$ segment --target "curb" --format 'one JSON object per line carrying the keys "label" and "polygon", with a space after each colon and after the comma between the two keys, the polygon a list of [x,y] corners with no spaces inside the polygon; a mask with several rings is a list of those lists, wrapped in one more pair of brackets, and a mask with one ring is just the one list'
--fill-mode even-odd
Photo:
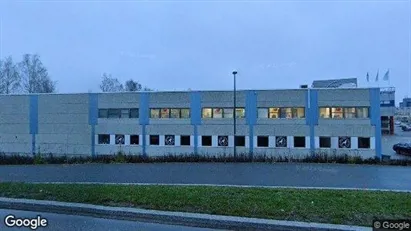
{"label": "curb", "polygon": [[45,212],[72,215],[88,216],[104,218],[137,221],[166,224],[219,229],[242,230],[280,230],[284,231],[301,230],[331,230],[335,231],[348,230],[373,230],[367,227],[315,223],[287,221],[229,216],[224,216],[192,213],[149,210],[121,207],[113,207],[76,203],[71,203],[51,201],[24,199],[16,199],[0,197],[0,208],[5,209],[23,210],[39,212]]}
{"label": "curb", "polygon": [[98,182],[22,182],[25,184],[67,184],[100,185],[107,185],[130,186],[168,186],[191,187],[214,187],[249,188],[253,188],[276,189],[286,189],[309,190],[331,190],[354,191],[371,191],[384,192],[407,193],[411,193],[411,190],[384,189],[378,188],[364,188],[330,187],[321,187],[287,186],[277,186],[255,185],[242,185],[220,184],[201,184],[179,183],[120,183]]}

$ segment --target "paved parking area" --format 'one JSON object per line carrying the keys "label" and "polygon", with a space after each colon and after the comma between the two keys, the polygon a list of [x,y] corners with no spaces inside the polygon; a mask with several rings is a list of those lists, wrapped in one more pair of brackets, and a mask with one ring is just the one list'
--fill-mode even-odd
{"label": "paved parking area", "polygon": [[411,143],[411,131],[409,132],[403,132],[399,126],[395,126],[395,135],[391,136],[385,135],[382,136],[382,154],[385,155],[390,155],[392,160],[393,159],[411,159],[411,157],[396,154],[391,147],[395,144],[401,142],[407,142]]}

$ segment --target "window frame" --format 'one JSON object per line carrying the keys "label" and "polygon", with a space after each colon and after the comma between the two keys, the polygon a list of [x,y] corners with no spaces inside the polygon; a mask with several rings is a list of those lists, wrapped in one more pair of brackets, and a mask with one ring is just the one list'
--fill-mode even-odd
{"label": "window frame", "polygon": [[[111,137],[110,134],[98,134],[97,143],[97,144],[102,145],[110,145],[111,141]],[[102,140],[99,138],[104,136],[108,136],[106,138],[108,137],[108,143],[99,142]]]}
{"label": "window frame", "polygon": [[[257,140],[256,145],[258,148],[266,148],[270,147],[269,143],[270,144],[269,136],[257,136]],[[267,145],[265,146],[260,146],[259,144],[260,138],[263,139],[263,138],[268,140],[265,141],[267,141]]]}
{"label": "window frame", "polygon": [[[191,136],[189,135],[180,135],[180,146],[191,146]],[[188,136],[188,144],[183,144],[182,140],[183,142],[183,137],[186,139]]]}
{"label": "window frame", "polygon": [[[320,136],[319,139],[319,148],[331,148],[332,146],[332,142],[331,137],[325,136]],[[326,139],[329,140],[329,147],[322,147],[321,144],[322,142],[321,141],[322,139]]]}
{"label": "window frame", "polygon": [[[365,150],[371,149],[371,138],[369,137],[357,137],[358,150],[359,149],[367,149]],[[368,145],[365,145],[369,147],[360,147],[360,143],[363,143],[359,141],[361,140],[359,139],[364,139],[368,140],[367,143],[368,141]]]}
{"label": "window frame", "polygon": [[[130,145],[140,145],[140,136],[135,134],[131,135],[130,136]],[[133,142],[132,143],[133,138],[132,140],[133,137],[137,137],[137,143]]]}
{"label": "window frame", "polygon": [[[212,140],[212,136],[210,135],[202,135],[201,138],[201,146],[204,147],[212,147],[212,142],[213,144]],[[204,145],[204,139],[209,137],[210,139],[210,145]]]}
{"label": "window frame", "polygon": [[[149,145],[152,146],[159,146],[160,144],[160,136],[158,135],[149,135]],[[158,144],[153,144],[152,142],[152,138],[157,138],[157,142],[156,143]]]}
{"label": "window frame", "polygon": [[[293,147],[296,148],[302,148],[306,148],[307,143],[306,142],[306,137],[304,136],[293,136],[293,143],[294,141]],[[298,146],[298,147],[296,145],[296,139],[300,139],[300,137],[302,141],[303,139],[304,146],[302,147]]]}

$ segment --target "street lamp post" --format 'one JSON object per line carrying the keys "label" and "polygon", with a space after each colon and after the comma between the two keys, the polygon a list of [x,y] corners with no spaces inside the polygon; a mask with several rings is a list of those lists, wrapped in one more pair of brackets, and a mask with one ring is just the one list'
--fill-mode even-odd
{"label": "street lamp post", "polygon": [[233,122],[234,144],[234,158],[235,160],[237,156],[236,153],[236,77],[237,71],[233,71],[232,73],[234,78],[233,77],[234,81],[233,98],[234,103],[233,116]]}

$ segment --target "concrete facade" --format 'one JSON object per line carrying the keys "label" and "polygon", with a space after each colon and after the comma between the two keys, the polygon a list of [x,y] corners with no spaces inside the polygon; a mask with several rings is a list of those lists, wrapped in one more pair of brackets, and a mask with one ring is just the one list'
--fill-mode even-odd
{"label": "concrete facade", "polygon": [[8,153],[90,155],[114,154],[120,151],[129,154],[141,154],[151,156],[178,154],[231,155],[236,141],[237,153],[255,155],[278,156],[299,156],[317,152],[360,155],[367,157],[381,156],[381,125],[380,92],[378,88],[348,88],[346,89],[299,89],[277,90],[246,90],[237,92],[237,129],[235,138],[233,133],[233,92],[224,91],[153,92],[65,94],[16,95],[0,96],[0,152]]}

